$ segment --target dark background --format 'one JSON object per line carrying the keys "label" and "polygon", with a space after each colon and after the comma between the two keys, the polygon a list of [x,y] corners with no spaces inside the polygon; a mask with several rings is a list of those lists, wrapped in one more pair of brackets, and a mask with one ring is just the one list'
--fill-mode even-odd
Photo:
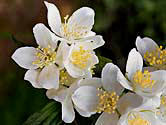
{"label": "dark background", "polygon": [[[25,70],[16,65],[12,59],[11,61],[11,55],[19,46],[14,43],[11,39],[11,34],[13,34],[17,40],[22,41],[28,45],[36,45],[32,32],[32,29],[35,24],[41,22],[48,26],[47,23],[46,12],[47,14],[46,8],[44,5],[43,0],[0,0],[0,125],[19,125],[27,119],[29,115],[39,110],[49,101],[45,95],[45,90],[33,88],[30,83],[23,80]],[[148,36],[152,38],[156,41],[161,45],[166,43],[165,37],[166,31],[166,0],[48,0],[56,4],[60,10],[62,17],[68,14],[70,14],[77,9],[83,6],[91,7],[95,10],[96,14],[95,19],[95,25],[93,29],[97,34],[102,34],[106,43],[102,48],[98,49],[102,55],[109,58],[123,70],[124,70],[128,53],[135,45],[135,40],[137,36],[142,36],[140,37]]]}

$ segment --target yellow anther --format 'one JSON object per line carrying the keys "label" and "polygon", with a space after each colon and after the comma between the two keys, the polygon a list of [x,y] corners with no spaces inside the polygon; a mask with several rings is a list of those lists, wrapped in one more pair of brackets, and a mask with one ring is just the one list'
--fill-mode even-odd
{"label": "yellow anther", "polygon": [[119,100],[119,96],[117,96],[115,92],[108,92],[101,89],[97,89],[100,91],[98,95],[99,99],[99,103],[97,107],[96,112],[101,113],[102,112],[106,112],[110,114],[114,113],[116,108],[117,102]]}
{"label": "yellow anther", "polygon": [[89,59],[92,57],[92,56],[89,50],[84,50],[82,46],[80,46],[79,50],[75,50],[73,51],[71,56],[72,58],[72,63],[78,67],[82,69],[84,69],[88,64]]}
{"label": "yellow anther", "polygon": [[166,96],[161,96],[160,102],[162,103],[160,104],[166,107]]}
{"label": "yellow anther", "polygon": [[128,119],[128,125],[150,125],[150,122],[147,120],[143,118],[138,114],[130,114],[129,118]]}
{"label": "yellow anther", "polygon": [[96,67],[97,66],[92,66],[90,69],[91,74],[94,75],[95,74],[94,70]]}
{"label": "yellow anther", "polygon": [[65,69],[61,69],[63,70],[60,70],[60,81],[59,79],[60,83],[61,84],[69,87],[73,82],[74,84],[75,78],[71,77]]}
{"label": "yellow anther", "polygon": [[[62,24],[61,28],[61,32],[62,36],[69,40],[78,39],[79,39],[85,36],[86,34],[87,36],[88,31],[87,33],[88,29],[88,27],[79,25],[78,24],[77,22],[72,22],[72,26],[69,26],[68,21],[69,15],[66,15],[64,18],[65,22]],[[74,17],[69,17],[72,18]]]}
{"label": "yellow anther", "polygon": [[154,50],[149,52],[147,51],[144,55],[145,60],[152,66],[160,69],[161,68],[165,65],[166,65],[166,49],[163,49],[163,46],[161,46],[159,47]]}
{"label": "yellow anther", "polygon": [[134,86],[137,87],[138,86],[142,88],[142,89],[151,88],[152,90],[153,85],[154,87],[155,81],[153,80],[151,80],[151,75],[149,71],[146,70],[142,73],[139,69],[134,75],[133,79],[134,83]]}
{"label": "yellow anther", "polygon": [[37,49],[38,52],[36,53],[37,61],[36,59],[33,63],[32,61],[32,64],[36,65],[41,68],[44,68],[42,67],[47,66],[51,64],[54,64],[56,59],[56,53],[54,48],[53,50],[49,44],[47,48],[41,48],[40,45]]}

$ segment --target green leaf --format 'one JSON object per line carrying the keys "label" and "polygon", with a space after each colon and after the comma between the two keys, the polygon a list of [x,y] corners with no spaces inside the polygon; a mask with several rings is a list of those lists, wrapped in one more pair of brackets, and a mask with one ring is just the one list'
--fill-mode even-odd
{"label": "green leaf", "polygon": [[61,118],[61,113],[60,115],[61,110],[60,110],[61,108],[59,103],[57,102],[52,102],[48,104],[40,111],[35,113],[29,117],[25,123],[22,124],[25,125],[49,125],[51,124],[56,125],[62,123]]}
{"label": "green leaf", "polygon": [[96,65],[94,70],[95,74],[101,74],[101,72],[103,68],[107,63],[111,63],[113,61],[110,59],[102,56],[98,56],[99,62],[100,63]]}

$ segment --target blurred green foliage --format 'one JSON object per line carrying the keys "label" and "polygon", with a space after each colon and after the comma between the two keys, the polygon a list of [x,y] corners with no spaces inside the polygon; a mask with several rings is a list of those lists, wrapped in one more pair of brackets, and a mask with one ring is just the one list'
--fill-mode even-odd
{"label": "blurred green foliage", "polygon": [[[72,0],[69,2],[71,7],[73,4],[73,11],[75,10],[74,7],[77,8],[84,6],[88,6],[93,8],[96,13],[94,30],[99,34],[103,35],[106,42],[105,46],[99,49],[101,55],[110,58],[115,63],[119,64],[120,68],[124,69],[128,53],[135,45],[135,40],[138,35],[142,37],[146,36],[150,37],[160,44],[166,45],[166,36],[165,38],[166,30],[166,0]],[[29,116],[35,112],[43,108],[49,101],[45,94],[45,90],[41,89],[36,89],[32,87],[30,83],[23,80],[24,75],[25,71],[18,66],[10,59],[12,68],[6,67],[6,71],[0,72],[0,112],[0,120],[2,125],[19,125],[26,121]],[[7,33],[1,33],[0,37],[11,39],[10,35]],[[84,117],[80,119],[87,122]],[[30,9],[32,8],[26,8],[26,10]],[[81,117],[75,116],[79,119]],[[59,1],[60,2],[64,2],[63,0]],[[43,13],[44,16],[47,13]],[[21,39],[18,40],[22,41]]]}

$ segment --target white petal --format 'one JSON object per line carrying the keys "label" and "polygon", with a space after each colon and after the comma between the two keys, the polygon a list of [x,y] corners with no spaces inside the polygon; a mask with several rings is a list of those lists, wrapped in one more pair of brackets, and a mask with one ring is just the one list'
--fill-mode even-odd
{"label": "white petal", "polygon": [[72,77],[77,78],[85,75],[85,74],[84,70],[82,70],[73,65],[68,59],[67,61],[65,61],[64,65],[67,71]]}
{"label": "white petal", "polygon": [[128,93],[126,94],[119,99],[117,106],[117,108],[121,114],[123,114],[128,111],[130,110],[138,107],[141,106],[142,102],[143,104],[143,98],[140,96],[133,93]]}
{"label": "white petal", "polygon": [[90,112],[95,112],[96,108],[98,104],[98,98],[97,94],[98,92],[96,88],[97,87],[87,86],[82,86],[76,90],[72,96],[72,99],[75,105],[79,108],[85,111]]}
{"label": "white petal", "polygon": [[93,54],[89,62],[89,67],[87,68],[90,68],[95,65],[99,63],[99,61],[98,57],[94,54],[94,56]]}
{"label": "white petal", "polygon": [[47,48],[49,44],[50,45],[52,46],[50,47],[56,48],[57,42],[55,42],[59,39],[43,24],[39,23],[40,24],[36,24],[33,29],[33,31],[36,41],[38,45],[44,48]]}
{"label": "white petal", "polygon": [[29,81],[32,85],[33,87],[37,88],[41,88],[43,87],[39,84],[38,80],[39,72],[40,74],[39,70],[29,70],[25,73],[24,80],[25,80]]}
{"label": "white petal", "polygon": [[128,113],[127,113],[123,115],[122,115],[119,120],[117,124],[118,125],[128,125],[127,120]]}
{"label": "white petal", "polygon": [[28,69],[35,69],[39,67],[36,65],[31,64],[37,59],[36,56],[37,50],[35,48],[31,47],[20,47],[22,48],[18,48],[14,53],[12,56],[12,58],[17,64],[23,68]]}
{"label": "white petal", "polygon": [[86,35],[86,37],[95,36],[97,34],[95,32],[91,31],[87,33],[89,34]]}
{"label": "white petal", "polygon": [[107,63],[103,69],[102,72],[102,82],[104,89],[108,90],[109,91],[114,91],[119,95],[123,89],[123,88],[119,82],[117,80],[117,75],[120,70],[117,66],[112,63]]}
{"label": "white petal", "polygon": [[132,83],[127,80],[124,76],[120,70],[119,70],[117,75],[117,79],[118,81],[123,87],[132,91],[133,90],[132,85]]}
{"label": "white petal", "polygon": [[78,85],[81,86],[93,86],[97,88],[100,88],[102,86],[101,81],[101,79],[99,78],[92,77],[94,78],[86,78],[79,81]]}
{"label": "white petal", "polygon": [[147,51],[150,52],[157,48],[158,46],[153,40],[147,37],[146,37],[142,39],[138,36],[136,40],[136,45],[137,49],[141,54],[143,57],[144,55]]}
{"label": "white petal", "polygon": [[131,50],[128,56],[128,58],[126,68],[126,72],[129,79],[130,80],[132,81],[133,77],[132,79],[133,76],[136,72],[137,71],[139,70],[142,71],[143,64],[143,60],[142,57],[139,52],[137,52],[135,48]]}
{"label": "white petal", "polygon": [[59,72],[58,68],[54,65],[53,64],[45,67],[44,66],[44,70],[43,68],[41,72],[40,71],[39,80],[40,84],[44,87],[42,88],[50,89],[55,88],[53,89],[58,89],[59,87]]}
{"label": "white petal", "polygon": [[83,110],[78,108],[78,107],[75,106],[75,108],[80,115],[84,117],[90,117],[93,113],[88,112],[84,111]]}
{"label": "white petal", "polygon": [[73,106],[72,101],[70,97],[66,98],[67,99],[63,102],[62,103],[62,119],[65,123],[69,123],[73,122],[74,118],[75,118],[75,114]]}
{"label": "white petal", "polygon": [[155,109],[156,107],[157,109],[160,105],[160,99],[161,93],[160,93],[156,95],[151,98],[148,98],[144,97],[144,102],[142,106],[146,107],[150,106]]}
{"label": "white petal", "polygon": [[76,30],[80,30],[80,29],[76,27],[86,27],[86,30],[85,28],[81,29],[86,31],[84,32],[88,31],[87,32],[91,30],[94,24],[94,19],[95,13],[93,9],[87,7],[83,7],[75,11],[69,19],[68,21],[68,25],[72,28],[70,29],[74,28]]}
{"label": "white petal", "polygon": [[118,119],[118,117],[117,113],[111,114],[106,113],[102,113],[99,117],[95,125],[117,125],[119,117]]}
{"label": "white petal", "polygon": [[67,91],[65,87],[62,87],[58,89],[51,89],[47,90],[46,94],[49,99],[53,99],[59,102],[64,102],[65,99],[67,95]]}
{"label": "white petal", "polygon": [[64,46],[63,42],[61,42],[58,47],[58,49],[56,55],[56,62],[59,66],[59,68],[64,68],[63,61],[63,57],[64,59],[63,54],[65,53],[62,53],[66,50],[66,46]]}
{"label": "white petal", "polygon": [[163,91],[165,86],[166,86],[166,76],[165,78],[166,74],[166,71],[164,70],[156,70],[158,71],[150,72],[151,74],[152,79],[151,77],[151,79],[155,81],[155,82],[152,88],[148,88],[143,90],[139,90],[139,89],[135,92],[140,95],[148,98],[152,98],[158,94],[159,94]]}
{"label": "white petal", "polygon": [[93,36],[89,37],[79,40],[77,40],[75,44],[77,45],[75,46],[84,46],[82,47],[88,50],[93,50],[104,45],[105,41],[104,41],[102,36],[98,35],[97,36]]}
{"label": "white petal", "polygon": [[48,11],[47,15],[48,21],[49,26],[50,26],[52,31],[58,35],[60,36],[61,21],[61,19],[60,14],[58,9],[54,4],[46,2],[45,0],[44,2],[46,6]]}

